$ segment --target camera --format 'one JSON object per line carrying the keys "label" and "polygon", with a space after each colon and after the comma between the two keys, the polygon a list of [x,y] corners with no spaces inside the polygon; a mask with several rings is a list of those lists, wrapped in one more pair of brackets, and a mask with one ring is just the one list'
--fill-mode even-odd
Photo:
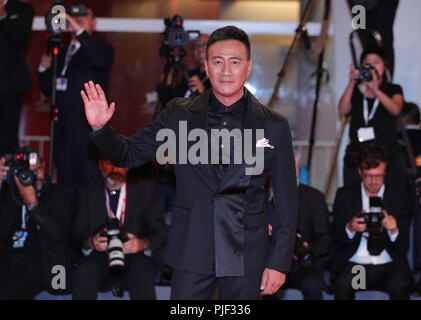
{"label": "camera", "polygon": [[165,35],[164,44],[165,45],[171,48],[183,48],[187,46],[190,41],[197,41],[200,36],[200,31],[185,31],[183,27],[183,18],[179,15],[175,15],[172,19],[168,18],[168,17],[164,19],[164,23],[166,28],[163,34]]}
{"label": "camera", "polygon": [[369,197],[369,204],[370,208],[369,212],[358,212],[356,216],[364,218],[364,222],[367,226],[367,231],[369,234],[367,241],[367,247],[368,251],[371,255],[378,256],[383,251],[384,247],[384,242],[382,234],[382,227],[381,222],[385,217],[383,213],[382,199],[379,197]]}
{"label": "camera", "polygon": [[107,220],[106,226],[106,230],[101,233],[101,236],[107,237],[108,241],[108,247],[107,251],[108,257],[108,263],[109,271],[111,275],[118,274],[122,274],[125,264],[125,258],[123,250],[123,243],[128,241],[127,235],[121,228],[119,220],[115,218],[111,218]]}
{"label": "camera", "polygon": [[10,167],[7,177],[7,180],[9,183],[13,181],[13,176],[17,177],[19,181],[23,186],[27,186],[34,185],[36,181],[36,174],[30,170],[30,165],[35,165],[37,162],[37,153],[33,152],[24,153],[26,152],[22,152],[15,154],[6,154],[5,157],[6,160],[4,165]]}
{"label": "camera", "polygon": [[83,4],[77,4],[68,6],[60,1],[55,1],[52,7],[46,12],[45,17],[45,22],[47,30],[50,34],[57,35],[61,35],[62,29],[69,27],[69,22],[65,19],[59,17],[58,15],[67,13],[71,16],[84,16],[88,15],[88,7]]}
{"label": "camera", "polygon": [[366,64],[366,65],[359,68],[360,73],[358,78],[357,81],[362,82],[368,82],[372,80],[373,78],[371,71],[372,70],[374,70],[377,74],[377,70],[374,67],[369,64]]}
{"label": "camera", "polygon": [[303,242],[302,236],[298,231],[296,234],[296,238],[294,250],[294,253],[299,263],[304,266],[307,266],[311,264],[310,257],[310,253],[309,248],[304,245],[304,240]]}

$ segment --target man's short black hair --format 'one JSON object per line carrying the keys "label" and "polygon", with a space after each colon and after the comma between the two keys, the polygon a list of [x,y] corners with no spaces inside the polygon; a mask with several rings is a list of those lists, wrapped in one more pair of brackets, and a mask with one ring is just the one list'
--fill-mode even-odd
{"label": "man's short black hair", "polygon": [[208,51],[211,45],[218,41],[229,40],[237,40],[244,44],[247,50],[248,60],[250,60],[250,43],[248,35],[242,30],[234,26],[225,26],[214,31],[210,36],[206,46],[206,58],[208,61]]}
{"label": "man's short black hair", "polygon": [[408,117],[410,124],[419,124],[420,120],[421,122],[420,111],[418,107],[415,103],[409,102],[405,102],[402,110],[400,116],[403,117]]}
{"label": "man's short black hair", "polygon": [[376,168],[382,163],[386,163],[387,165],[387,158],[385,148],[374,145],[372,145],[362,149],[359,153],[359,166],[360,170],[368,170]]}

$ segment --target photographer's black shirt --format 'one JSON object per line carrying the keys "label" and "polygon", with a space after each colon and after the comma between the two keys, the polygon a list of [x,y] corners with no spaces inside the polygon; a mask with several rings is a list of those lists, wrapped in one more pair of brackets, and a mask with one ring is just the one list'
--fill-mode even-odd
{"label": "photographer's black shirt", "polygon": [[[384,147],[390,157],[396,154],[399,148],[396,127],[397,116],[391,114],[380,102],[376,112],[371,120],[369,120],[367,127],[373,127],[375,134],[375,140],[367,142],[370,143],[374,142],[376,145]],[[357,131],[362,127],[366,127],[363,115],[363,102],[364,96],[357,86],[355,86],[351,101],[352,109],[350,113],[352,117],[351,119],[349,136],[352,144],[353,143],[359,144]],[[399,85],[388,83],[381,89],[387,96],[392,97],[397,94],[403,94],[402,88]],[[369,113],[371,112],[375,99],[367,98]]]}

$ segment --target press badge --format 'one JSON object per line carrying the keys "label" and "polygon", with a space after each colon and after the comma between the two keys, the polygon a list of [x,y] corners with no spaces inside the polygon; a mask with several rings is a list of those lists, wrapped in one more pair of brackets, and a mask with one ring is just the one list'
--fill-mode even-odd
{"label": "press badge", "polygon": [[57,77],[56,88],[57,91],[66,91],[67,89],[67,87],[68,79],[64,77]]}
{"label": "press badge", "polygon": [[358,133],[358,138],[359,142],[364,142],[368,141],[376,139],[375,138],[374,128],[372,127],[363,127],[359,129],[357,133]]}
{"label": "press badge", "polygon": [[28,234],[28,232],[26,231],[19,230],[21,231],[16,231],[13,237],[13,248],[20,248],[24,247],[24,244]]}

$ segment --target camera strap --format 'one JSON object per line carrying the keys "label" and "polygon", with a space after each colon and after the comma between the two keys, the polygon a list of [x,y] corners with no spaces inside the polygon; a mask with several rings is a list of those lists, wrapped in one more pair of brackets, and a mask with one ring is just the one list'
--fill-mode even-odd
{"label": "camera strap", "polygon": [[368,103],[367,98],[364,94],[363,103],[363,114],[365,125],[366,126],[368,126],[369,121],[373,118],[377,110],[379,103],[380,102],[378,97],[377,96],[375,100],[371,111],[369,115],[368,108]]}
{"label": "camera strap", "polygon": [[109,196],[106,187],[105,190],[106,202],[106,206],[108,214],[109,217],[113,218],[117,218],[120,222],[122,226],[124,225],[124,221],[126,210],[126,183],[124,183],[121,188],[120,191],[119,199],[116,213],[114,213],[112,209],[111,209]]}
{"label": "camera strap", "polygon": [[27,210],[25,205],[23,205],[22,207],[21,216],[22,214],[21,228],[22,230],[26,230],[26,216]]}

